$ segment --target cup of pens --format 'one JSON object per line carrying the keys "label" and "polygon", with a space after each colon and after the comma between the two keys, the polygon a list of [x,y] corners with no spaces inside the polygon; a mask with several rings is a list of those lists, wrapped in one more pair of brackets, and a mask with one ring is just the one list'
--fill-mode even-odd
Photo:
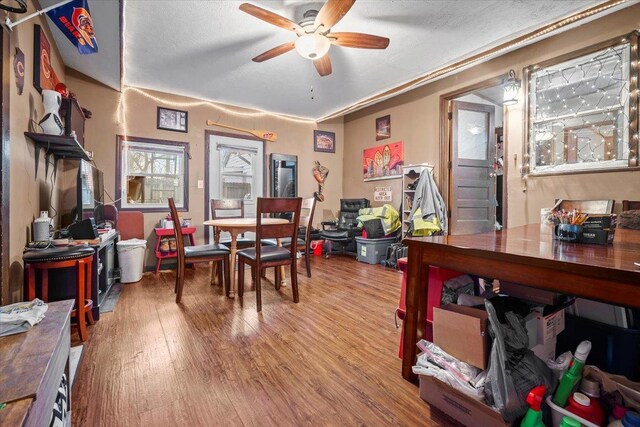
{"label": "cup of pens", "polygon": [[553,235],[554,239],[567,242],[579,242],[582,236],[583,224],[588,217],[588,215],[580,212],[579,210],[567,211],[562,210],[554,212],[554,220],[556,223],[554,227]]}

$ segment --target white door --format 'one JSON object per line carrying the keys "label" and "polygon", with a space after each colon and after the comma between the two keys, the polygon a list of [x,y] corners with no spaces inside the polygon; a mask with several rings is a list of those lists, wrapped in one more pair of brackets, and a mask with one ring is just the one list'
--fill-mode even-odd
{"label": "white door", "polygon": [[[243,199],[245,203],[244,217],[255,217],[257,197],[262,197],[264,192],[264,143],[260,141],[216,135],[209,135],[209,199]],[[208,202],[205,208],[209,211],[206,217],[210,217],[210,206]],[[252,237],[247,232],[247,237]]]}

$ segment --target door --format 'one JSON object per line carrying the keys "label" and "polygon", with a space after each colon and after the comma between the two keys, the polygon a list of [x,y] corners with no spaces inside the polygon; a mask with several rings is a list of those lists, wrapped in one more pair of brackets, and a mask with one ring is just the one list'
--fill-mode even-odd
{"label": "door", "polygon": [[495,211],[496,207],[495,188],[495,173],[493,168],[495,159],[495,106],[457,101],[451,101],[451,139],[452,145],[451,192],[451,222],[450,226],[451,234],[472,234],[493,231],[495,227]]}
{"label": "door", "polygon": [[[208,166],[209,170],[208,199],[242,199],[245,203],[244,213],[245,217],[256,217],[257,197],[264,197],[264,143],[261,141],[223,135],[209,134],[209,150]],[[206,202],[205,211],[205,218],[211,218],[210,204]],[[222,238],[228,237],[223,233]],[[247,237],[252,237],[247,232]]]}

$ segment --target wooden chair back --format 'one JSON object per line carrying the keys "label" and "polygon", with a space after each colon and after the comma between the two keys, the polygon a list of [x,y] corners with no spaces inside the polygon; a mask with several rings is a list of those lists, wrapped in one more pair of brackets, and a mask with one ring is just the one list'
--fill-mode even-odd
{"label": "wooden chair back", "polygon": [[635,210],[640,210],[640,201],[637,201],[623,200],[622,205],[622,211]]}
{"label": "wooden chair back", "polygon": [[562,200],[556,210],[562,210],[569,211],[577,209],[585,213],[596,214],[612,214],[615,201],[606,199],[604,200]]}
{"label": "wooden chair back", "polygon": [[180,224],[180,218],[179,218],[175,203],[173,198],[169,198],[168,201],[175,234],[178,260],[178,266],[184,265],[184,243],[181,225]]}
{"label": "wooden chair back", "polygon": [[[231,219],[236,218],[244,218],[244,200],[238,199],[211,199],[210,202],[212,219],[229,218]],[[239,212],[235,215],[231,214],[232,211],[236,211]],[[226,213],[223,215],[219,214],[222,212]]]}
{"label": "wooden chair back", "polygon": [[315,210],[316,203],[316,199],[317,198],[313,197],[302,199],[300,218],[299,222],[299,226],[305,227],[305,242],[307,242],[307,247],[309,244],[311,231],[313,223],[313,219]]}
{"label": "wooden chair back", "polygon": [[[297,236],[301,210],[302,198],[258,198],[257,199],[256,240],[258,243],[263,239],[291,238],[291,243],[290,250],[292,255],[292,259],[295,259],[297,248]],[[262,222],[265,216],[268,217],[272,214],[284,214],[287,213],[292,214],[292,219],[289,223],[279,224],[265,224]],[[260,251],[261,245],[256,245],[256,252],[257,259],[260,259]]]}

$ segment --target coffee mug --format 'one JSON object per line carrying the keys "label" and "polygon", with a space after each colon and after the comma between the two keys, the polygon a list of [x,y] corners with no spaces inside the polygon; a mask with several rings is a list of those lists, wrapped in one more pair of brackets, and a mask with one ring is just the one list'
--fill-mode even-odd
{"label": "coffee mug", "polygon": [[571,242],[575,242],[579,241],[582,235],[582,225],[566,224],[558,224],[554,226],[554,230],[553,235],[555,239],[562,241]]}

